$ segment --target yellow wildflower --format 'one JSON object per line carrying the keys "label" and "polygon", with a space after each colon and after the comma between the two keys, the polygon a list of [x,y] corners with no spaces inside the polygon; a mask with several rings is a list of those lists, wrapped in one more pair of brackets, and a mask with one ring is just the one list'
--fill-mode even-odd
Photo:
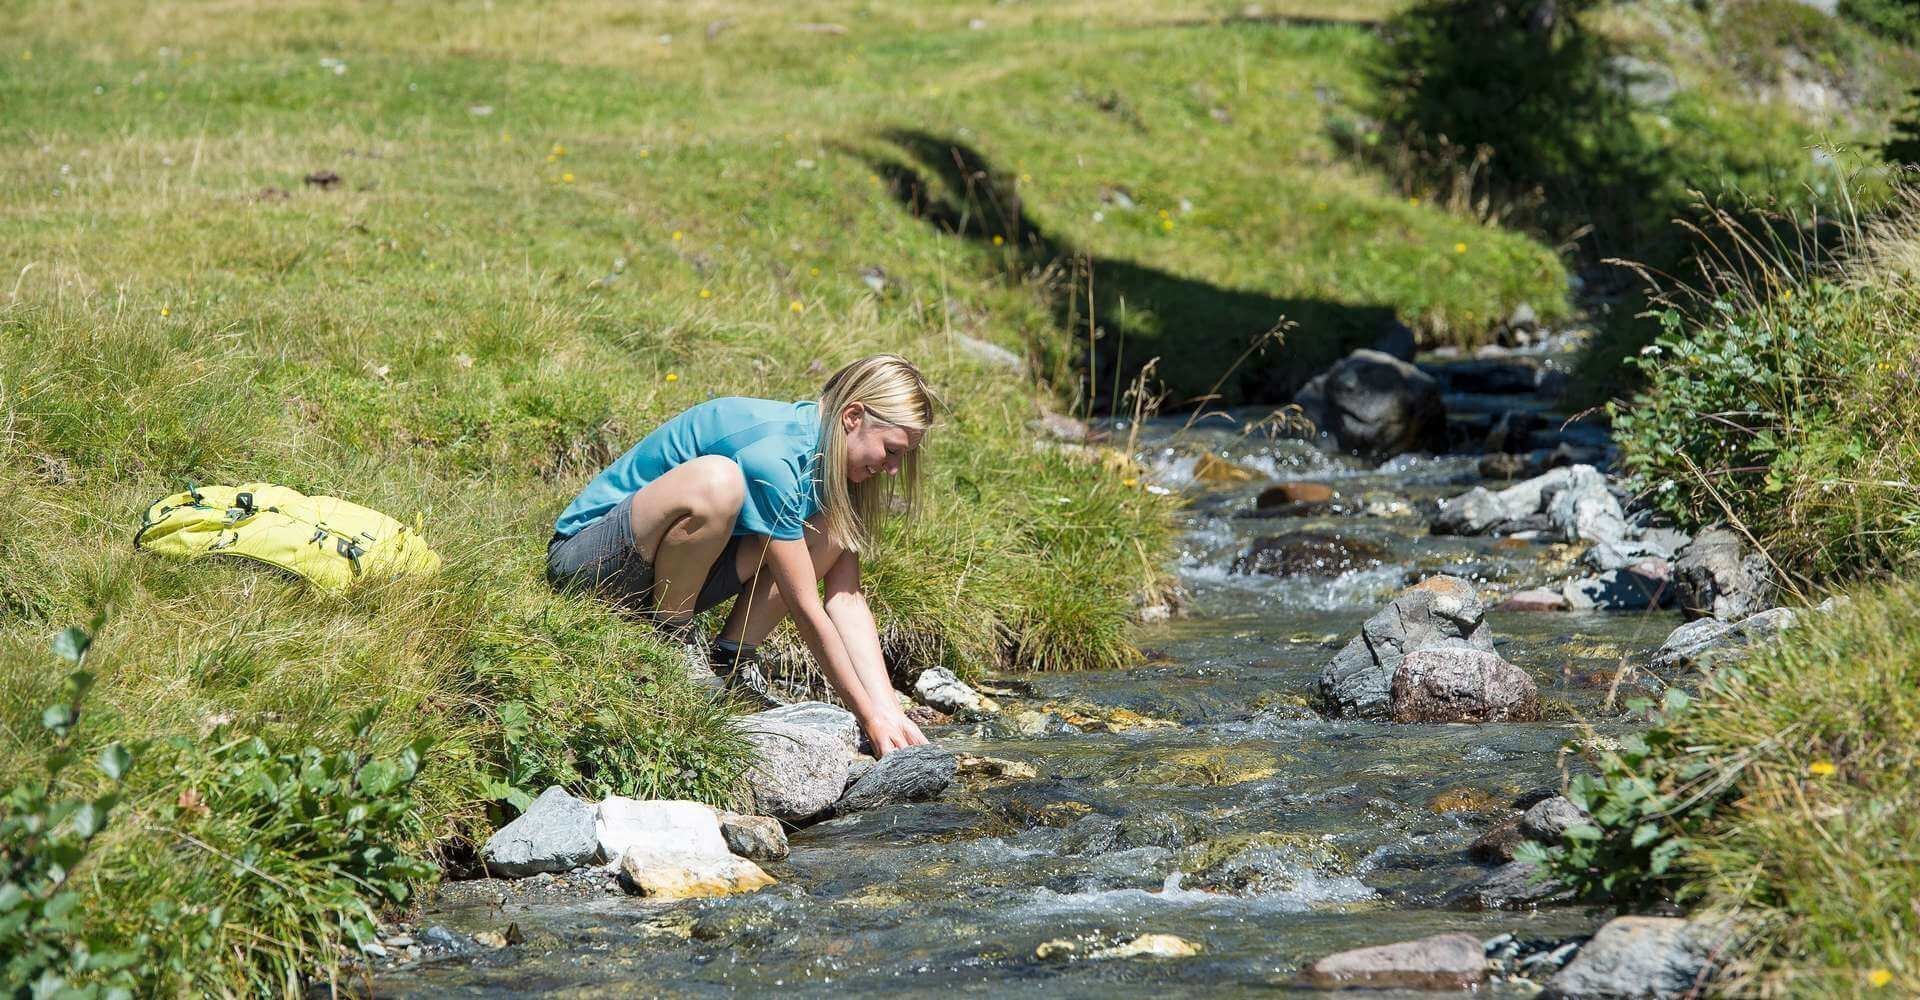
{"label": "yellow wildflower", "polygon": [[1022,182],[1030,182],[1032,179],[1031,175],[1023,172],[1019,176],[1019,180]]}
{"label": "yellow wildflower", "polygon": [[880,182],[880,177],[876,174],[869,174],[869,183],[877,186]]}
{"label": "yellow wildflower", "polygon": [[563,145],[556,143],[552,147],[549,155],[554,158],[558,158],[566,155],[566,151]]}
{"label": "yellow wildflower", "polygon": [[1836,766],[1829,760],[1820,760],[1811,763],[1808,767],[1808,773],[1816,777],[1825,777],[1833,775],[1836,771]]}
{"label": "yellow wildflower", "polygon": [[1123,480],[1122,485],[1129,488],[1137,487],[1138,483],[1138,480],[1134,478],[1128,478]]}
{"label": "yellow wildflower", "polygon": [[650,149],[642,147],[639,151],[639,158],[648,158],[650,155]]}
{"label": "yellow wildflower", "polygon": [[160,314],[163,318],[170,316],[170,307],[163,306],[160,310]]}
{"label": "yellow wildflower", "polygon": [[1783,300],[1787,300],[1790,301],[1793,297],[1793,292],[1791,289],[1783,290],[1782,296]]}
{"label": "yellow wildflower", "polygon": [[33,57],[31,50],[23,50],[21,54],[21,59],[24,61],[31,61]]}
{"label": "yellow wildflower", "polygon": [[999,246],[1003,245],[1004,240],[1003,236],[997,234],[992,237],[992,245]]}
{"label": "yellow wildflower", "polygon": [[674,382],[678,381],[679,377],[677,373],[669,372],[664,377],[666,382]]}
{"label": "yellow wildflower", "polygon": [[1158,210],[1158,217],[1164,220],[1170,218],[1170,213],[1165,209]]}
{"label": "yellow wildflower", "polygon": [[815,277],[820,276],[821,272],[818,267],[810,267],[809,272],[810,276]]}
{"label": "yellow wildflower", "polygon": [[699,297],[702,299],[708,299],[712,297],[711,289],[703,288],[699,290]]}
{"label": "yellow wildflower", "polygon": [[671,239],[674,241],[681,241],[683,237],[683,232],[679,230],[674,230],[671,235]]}
{"label": "yellow wildflower", "polygon": [[509,131],[502,130],[499,135],[500,142],[509,142],[513,139]]}
{"label": "yellow wildflower", "polygon": [[803,310],[803,304],[798,300],[792,300],[789,305],[789,310],[794,313],[801,313]]}
{"label": "yellow wildflower", "polygon": [[575,177],[570,171],[562,174],[561,179],[563,183],[570,184],[574,183]]}
{"label": "yellow wildflower", "polygon": [[1886,986],[1893,978],[1891,972],[1883,968],[1874,968],[1868,975],[1868,982],[1872,987],[1879,988]]}
{"label": "yellow wildflower", "polygon": [[1418,206],[1421,200],[1416,196],[1410,196],[1407,203],[1411,206]]}
{"label": "yellow wildflower", "polygon": [[1165,231],[1171,231],[1174,227],[1174,222],[1170,219],[1163,219],[1161,222],[1161,228]]}
{"label": "yellow wildflower", "polygon": [[1467,244],[1463,242],[1457,242],[1454,246],[1454,252],[1457,254],[1464,254],[1467,250]]}

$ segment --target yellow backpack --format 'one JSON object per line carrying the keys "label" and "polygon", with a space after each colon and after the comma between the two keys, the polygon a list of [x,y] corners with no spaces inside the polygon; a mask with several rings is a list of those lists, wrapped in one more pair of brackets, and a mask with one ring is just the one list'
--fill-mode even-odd
{"label": "yellow backpack", "polygon": [[298,575],[327,590],[340,590],[361,579],[380,579],[412,574],[429,575],[439,570],[442,561],[419,533],[383,513],[331,496],[307,496],[293,489],[265,483],[251,483],[233,487],[200,487],[159,500],[148,509],[134,541],[136,548],[192,558],[212,554],[239,556],[263,562]]}

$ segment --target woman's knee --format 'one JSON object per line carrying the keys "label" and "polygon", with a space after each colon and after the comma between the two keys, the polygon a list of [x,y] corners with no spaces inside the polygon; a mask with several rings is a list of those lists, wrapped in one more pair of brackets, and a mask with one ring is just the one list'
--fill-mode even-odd
{"label": "woman's knee", "polygon": [[686,479],[686,503],[690,513],[705,517],[722,518],[730,521],[736,518],[745,500],[745,480],[740,466],[732,459],[722,456],[700,456],[684,463],[674,471],[683,472]]}

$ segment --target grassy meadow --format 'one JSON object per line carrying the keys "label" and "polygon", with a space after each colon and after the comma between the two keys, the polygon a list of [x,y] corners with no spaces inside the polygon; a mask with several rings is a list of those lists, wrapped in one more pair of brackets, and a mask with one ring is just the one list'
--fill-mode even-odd
{"label": "grassy meadow", "polygon": [[[1176,500],[1146,492],[1125,463],[1039,446],[1028,424],[1044,412],[1123,403],[1126,381],[1152,359],[1171,401],[1273,401],[1398,318],[1431,343],[1482,343],[1521,302],[1551,323],[1571,316],[1566,268],[1547,240],[1500,227],[1351,152],[1340,123],[1368,114],[1377,23],[1400,3],[1182,4],[1152,0],[1031,4],[862,2],[746,3],[143,4],[0,0],[11,26],[0,61],[0,770],[36,776],[55,745],[90,754],[114,740],[134,751],[111,822],[70,878],[85,906],[46,941],[127,956],[142,993],[295,992],[303,974],[335,968],[359,911],[403,898],[410,868],[349,869],[271,787],[309,772],[273,757],[309,747],[397,760],[425,737],[417,779],[355,813],[368,836],[456,866],[522,794],[559,782],[581,792],[731,799],[746,760],[724,713],[689,691],[652,635],[595,602],[550,594],[540,572],[552,519],[589,476],[664,418],[714,394],[806,398],[838,364],[880,350],[918,360],[951,407],[928,440],[930,508],[868,566],[869,589],[894,653],[959,669],[1112,667],[1132,663],[1135,608],[1163,586]],[[253,567],[137,556],[129,542],[147,504],[191,484],[253,480],[343,496],[424,525],[446,571],[330,597]],[[105,614],[84,665],[97,678],[72,735],[49,738],[41,711],[64,698],[55,635]],[[108,779],[69,767],[55,789],[90,796]],[[979,359],[973,339],[1012,350],[1023,371]],[[106,982],[105,960],[77,972]]]}

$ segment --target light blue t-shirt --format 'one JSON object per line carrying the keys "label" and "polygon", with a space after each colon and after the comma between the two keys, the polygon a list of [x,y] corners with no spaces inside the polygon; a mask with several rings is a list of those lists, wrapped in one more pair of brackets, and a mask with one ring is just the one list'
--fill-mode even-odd
{"label": "light blue t-shirt", "polygon": [[671,468],[698,456],[720,455],[738,463],[746,481],[746,495],[732,533],[737,536],[755,534],[779,540],[801,540],[805,521],[820,509],[815,480],[819,463],[818,403],[812,401],[784,402],[742,397],[720,397],[695,405],[657,428],[591,480],[555,522],[556,534],[570,537]]}

